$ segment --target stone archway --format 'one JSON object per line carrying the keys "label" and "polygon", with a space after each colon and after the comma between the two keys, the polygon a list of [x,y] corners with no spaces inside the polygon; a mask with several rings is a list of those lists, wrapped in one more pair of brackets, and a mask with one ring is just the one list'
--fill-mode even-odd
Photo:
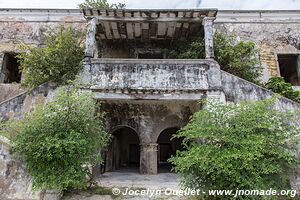
{"label": "stone archway", "polygon": [[176,151],[179,150],[183,150],[182,142],[182,138],[173,138],[172,140],[173,135],[181,128],[175,127],[171,128],[168,128],[163,130],[160,134],[157,140],[158,148],[157,157],[158,171],[159,173],[164,172],[170,172],[172,167],[168,160],[171,156],[176,155]]}
{"label": "stone archway", "polygon": [[133,129],[129,127],[119,127],[111,133],[112,137],[110,144],[107,149],[105,157],[105,165],[106,171],[124,170],[133,171],[139,171],[140,161],[140,141],[137,132]]}

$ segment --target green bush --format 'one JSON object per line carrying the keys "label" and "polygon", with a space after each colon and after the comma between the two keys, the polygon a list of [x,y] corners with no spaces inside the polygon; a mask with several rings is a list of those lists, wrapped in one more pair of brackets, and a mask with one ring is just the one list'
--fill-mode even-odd
{"label": "green bush", "polygon": [[296,102],[300,103],[300,92],[298,91],[293,90],[292,85],[289,83],[285,82],[284,78],[282,77],[273,77],[268,80],[268,81],[265,85],[266,88],[285,97],[290,99]]}
{"label": "green bush", "polygon": [[20,60],[20,67],[23,73],[22,84],[28,87],[28,88],[32,88],[37,86],[48,81],[53,81],[61,84],[65,84],[69,80],[74,80],[82,66],[81,62],[84,57],[84,49],[81,44],[82,40],[82,34],[76,32],[70,27],[66,29],[61,27],[58,32],[52,30],[48,30],[45,34],[45,44],[42,48],[30,47],[26,47],[27,52],[17,55]]}
{"label": "green bush", "polygon": [[[262,73],[262,67],[258,66],[259,62],[257,56],[257,50],[253,42],[247,42],[243,41],[239,42],[236,42],[235,38],[231,36],[226,36],[219,33],[214,34],[214,47],[215,59],[220,65],[222,70],[223,70],[247,80],[255,83],[259,83],[259,79]],[[205,58],[205,47],[204,40],[195,40],[190,43],[178,43],[174,48],[169,50],[169,58],[186,59],[201,59]]]}
{"label": "green bush", "polygon": [[108,0],[85,0],[84,2],[78,5],[80,9],[90,8],[99,9],[105,8],[118,9],[123,9],[127,6],[124,3],[110,4],[106,1]]}
{"label": "green bush", "polygon": [[62,87],[52,101],[42,107],[38,107],[32,112],[26,114],[22,120],[11,122],[1,131],[15,132],[15,137],[13,137],[13,155],[25,162],[28,171],[32,178],[33,187],[36,189],[55,189],[82,188],[86,187],[89,181],[86,176],[91,174],[87,169],[87,165],[93,165],[102,161],[100,156],[99,151],[109,140],[108,134],[103,131],[102,120],[103,114],[94,111],[96,104],[90,93],[84,92],[80,92],[74,87]]}
{"label": "green bush", "polygon": [[[183,185],[189,187],[203,190],[214,189],[236,190],[237,188],[243,190],[266,190],[271,188],[281,190],[290,188],[289,179],[289,172],[297,165],[296,148],[297,143],[295,137],[300,131],[294,124],[296,122],[293,117],[292,113],[286,113],[277,111],[271,108],[274,104],[274,99],[254,102],[244,102],[238,105],[226,105],[214,102],[208,102],[207,108],[195,113],[191,121],[183,128],[179,131],[175,137],[185,137],[183,143],[186,150],[178,152],[176,156],[171,158],[170,161],[174,166],[175,171],[181,175]],[[221,199],[232,198],[223,196]]]}

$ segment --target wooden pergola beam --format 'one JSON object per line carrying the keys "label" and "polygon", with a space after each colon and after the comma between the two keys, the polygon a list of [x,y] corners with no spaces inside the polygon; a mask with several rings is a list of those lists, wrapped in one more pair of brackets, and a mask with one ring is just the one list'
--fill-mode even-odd
{"label": "wooden pergola beam", "polygon": [[99,16],[95,16],[91,17],[97,19],[98,23],[103,22],[135,22],[139,23],[152,22],[166,22],[182,23],[186,22],[193,23],[202,23],[203,20],[204,19],[199,17],[195,18],[185,18],[175,17],[177,18],[171,17],[167,17],[153,18],[135,17],[124,17],[118,18],[120,17]]}

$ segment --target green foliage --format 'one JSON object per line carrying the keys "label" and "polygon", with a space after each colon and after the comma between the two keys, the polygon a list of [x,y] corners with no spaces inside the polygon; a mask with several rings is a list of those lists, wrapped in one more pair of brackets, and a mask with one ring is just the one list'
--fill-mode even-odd
{"label": "green foliage", "polygon": [[6,131],[1,131],[4,129],[8,126],[5,122],[0,120],[0,136],[3,136],[9,139],[10,139],[10,133]]}
{"label": "green foliage", "polygon": [[90,176],[87,166],[102,162],[99,151],[103,146],[107,144],[109,137],[103,130],[102,122],[103,114],[95,111],[96,103],[92,98],[91,93],[78,91],[76,87],[70,86],[65,86],[60,89],[54,99],[43,107],[38,107],[32,112],[25,115],[23,119],[10,124],[5,130],[12,129],[17,133],[13,140],[13,153],[18,158],[24,160],[28,171],[32,178],[33,187],[36,189],[55,189],[82,188],[86,187],[89,181],[87,176]]}
{"label": "green foliage", "polygon": [[126,8],[126,5],[124,3],[110,4],[106,1],[108,0],[85,0],[85,2],[78,5],[80,9],[91,8],[98,9],[105,8],[118,9],[122,9]]}
{"label": "green foliage", "polygon": [[175,137],[185,137],[183,143],[186,149],[170,159],[170,162],[175,165],[174,169],[182,176],[182,185],[203,190],[216,189],[237,190],[235,189],[248,190],[285,189],[290,187],[289,182],[289,172],[297,165],[296,148],[297,143],[295,137],[300,131],[295,125],[296,121],[291,113],[286,113],[277,111],[270,108],[274,105],[275,99],[268,99],[268,100],[253,102],[244,102],[238,105],[231,104],[229,105],[213,102],[208,102],[207,108],[195,113],[191,121],[183,129],[179,131]]}
{"label": "green foliage", "polygon": [[23,72],[23,77],[22,84],[28,87],[28,88],[32,88],[37,86],[48,81],[53,81],[62,84],[67,83],[68,80],[74,80],[82,66],[81,62],[84,57],[84,50],[81,44],[81,38],[82,34],[76,32],[70,27],[65,30],[62,26],[58,32],[51,30],[47,30],[45,37],[45,46],[40,48],[26,47],[26,53],[19,54],[18,57],[20,60],[20,67]]}
{"label": "green foliage", "polygon": [[290,99],[296,102],[300,103],[300,92],[298,91],[293,90],[292,85],[289,83],[285,82],[284,78],[282,77],[273,77],[268,80],[268,81],[265,85],[266,88],[285,97]]}
{"label": "green foliage", "polygon": [[[214,47],[215,59],[220,65],[222,70],[223,70],[247,80],[255,83],[259,83],[259,78],[262,72],[262,68],[258,65],[257,50],[253,42],[247,42],[243,41],[239,42],[236,42],[235,38],[231,36],[226,36],[219,33],[214,34]],[[170,58],[187,59],[201,59],[205,58],[205,47],[204,40],[195,40],[190,43],[178,43],[176,47],[170,51],[169,56]]]}

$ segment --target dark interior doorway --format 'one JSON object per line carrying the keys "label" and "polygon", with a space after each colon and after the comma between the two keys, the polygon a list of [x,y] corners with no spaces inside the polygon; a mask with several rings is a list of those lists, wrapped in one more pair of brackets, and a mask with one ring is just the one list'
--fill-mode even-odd
{"label": "dark interior doorway", "polygon": [[139,170],[140,160],[140,150],[139,139],[137,134],[133,129],[126,127],[124,127],[117,130],[112,133],[112,139],[111,143],[108,148],[106,155],[106,171],[124,170],[133,171],[137,171]]}
{"label": "dark interior doorway", "polygon": [[157,142],[158,144],[158,171],[159,173],[164,172],[170,172],[172,168],[172,166],[168,161],[169,158],[171,158],[171,156],[176,155],[176,151],[178,150],[182,150],[184,149],[182,145],[182,139],[180,138],[176,138],[172,139],[173,135],[180,129],[178,128],[168,128],[161,132],[161,134],[160,134]]}
{"label": "dark interior doorway", "polygon": [[156,53],[151,52],[147,52],[145,53],[139,53],[138,55],[138,59],[163,59],[164,57],[162,53],[160,53],[154,52]]}
{"label": "dark interior doorway", "polygon": [[300,75],[299,68],[299,55],[297,54],[279,54],[278,57],[278,61],[280,73],[281,77],[282,76],[286,82],[290,83],[294,86],[300,86],[299,75]]}
{"label": "dark interior doorway", "polygon": [[18,54],[14,53],[9,52],[4,54],[1,71],[0,82],[3,83],[20,83],[21,79],[21,72],[19,68],[19,65],[17,55]]}

